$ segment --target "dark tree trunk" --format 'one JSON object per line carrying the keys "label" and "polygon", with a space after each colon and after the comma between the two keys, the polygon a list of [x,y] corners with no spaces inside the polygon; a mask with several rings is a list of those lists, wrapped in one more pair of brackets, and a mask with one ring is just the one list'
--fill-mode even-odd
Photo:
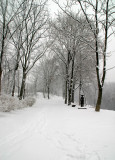
{"label": "dark tree trunk", "polygon": [[1,94],[1,87],[2,75],[2,71],[0,66],[0,96]]}
{"label": "dark tree trunk", "polygon": [[65,104],[67,104],[67,96],[68,84],[68,80],[66,78],[65,87]]}
{"label": "dark tree trunk", "polygon": [[[68,105],[72,104],[71,103],[70,99],[71,95],[70,90],[70,84],[69,75],[67,73],[68,78],[67,79],[67,91],[68,101]],[[68,50],[68,54],[67,57],[68,55],[67,60],[67,71],[68,73],[70,63],[71,61],[71,55],[70,50]]]}
{"label": "dark tree trunk", "polygon": [[96,13],[95,11],[96,19],[96,33],[95,37],[96,41],[96,60],[97,64],[96,71],[97,75],[98,87],[98,97],[96,105],[95,111],[99,112],[100,110],[102,99],[102,95],[104,83],[106,74],[106,54],[107,46],[107,42],[108,36],[107,38],[108,32],[108,8],[109,0],[107,0],[106,5],[106,17],[105,32],[104,46],[103,61],[103,70],[102,79],[100,78],[99,71],[99,60],[98,45],[98,27],[97,14],[98,4],[98,0],[96,3]]}
{"label": "dark tree trunk", "polygon": [[19,72],[18,70],[18,98],[20,94],[20,79],[19,81],[20,77]]}
{"label": "dark tree trunk", "polygon": [[14,70],[14,74],[13,85],[12,92],[12,96],[14,96],[15,88],[15,80],[16,70]]}
{"label": "dark tree trunk", "polygon": [[47,90],[48,94],[48,99],[50,99],[50,95],[49,97],[50,93],[50,90],[48,86]]}
{"label": "dark tree trunk", "polygon": [[13,83],[12,96],[14,96],[15,88],[15,83],[16,71],[17,71],[19,66],[19,62],[20,50],[18,50],[17,59],[17,60],[14,71]]}
{"label": "dark tree trunk", "polygon": [[68,91],[68,105],[71,105],[71,88],[69,86]]}
{"label": "dark tree trunk", "polygon": [[21,87],[20,92],[19,99],[22,100],[20,99],[24,98],[25,92],[25,87],[26,75],[25,71],[23,71],[23,75]]}
{"label": "dark tree trunk", "polygon": [[0,57],[0,96],[1,94],[1,90],[3,89],[1,89],[2,75],[2,64],[4,52],[5,39],[4,32],[5,28],[5,24],[3,22],[3,31],[2,42],[0,43],[2,43]]}
{"label": "dark tree trunk", "polygon": [[99,67],[99,58],[98,43],[98,32],[99,34],[98,29],[98,20],[97,16],[98,8],[98,1],[96,0],[96,7],[95,11],[96,25],[96,32],[94,36],[95,36],[95,40],[96,54],[96,73],[97,77],[98,89],[98,96],[96,105],[95,110],[96,111],[100,111],[101,102],[102,96],[102,88],[100,80]]}
{"label": "dark tree trunk", "polygon": [[69,81],[68,83],[69,79],[68,74],[68,67],[66,65],[66,75],[65,88],[65,104],[67,104],[68,96],[68,88],[69,84],[68,86]]}
{"label": "dark tree trunk", "polygon": [[95,111],[99,112],[100,110],[101,103],[102,99],[102,88],[101,86],[98,90],[98,97],[96,105]]}
{"label": "dark tree trunk", "polygon": [[81,93],[82,85],[81,80],[80,78],[79,90],[79,105],[81,105]]}
{"label": "dark tree trunk", "polygon": [[74,94],[75,88],[75,84],[73,82],[72,94],[72,103],[74,103]]}
{"label": "dark tree trunk", "polygon": [[[98,97],[96,105],[95,111],[99,112],[100,110],[102,99],[103,88],[105,80],[106,72],[106,56],[107,44],[108,36],[107,38],[108,32],[108,14],[109,0],[107,0],[106,7],[106,17],[105,32],[105,39],[104,46],[103,61],[103,74],[101,82],[102,83],[100,86],[98,82]],[[97,67],[97,70],[99,73],[98,69]]]}
{"label": "dark tree trunk", "polygon": [[72,66],[71,71],[71,77],[69,89],[69,94],[68,101],[68,105],[71,105],[72,99],[73,85],[74,71],[74,60],[75,52],[74,52],[72,60],[72,64],[71,68]]}

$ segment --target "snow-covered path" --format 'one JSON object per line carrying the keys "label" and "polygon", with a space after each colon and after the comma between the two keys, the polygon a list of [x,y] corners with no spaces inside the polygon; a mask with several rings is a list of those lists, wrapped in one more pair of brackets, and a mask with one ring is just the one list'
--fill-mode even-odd
{"label": "snow-covered path", "polygon": [[101,112],[97,113],[92,109],[90,108],[86,110],[78,110],[77,107],[73,108],[69,106],[63,104],[63,100],[59,97],[55,97],[50,100],[45,100],[42,98],[38,98],[34,107],[21,110],[13,111],[10,113],[0,113],[0,160],[115,160],[115,151],[114,153],[115,146],[115,111],[107,111],[101,110]]}

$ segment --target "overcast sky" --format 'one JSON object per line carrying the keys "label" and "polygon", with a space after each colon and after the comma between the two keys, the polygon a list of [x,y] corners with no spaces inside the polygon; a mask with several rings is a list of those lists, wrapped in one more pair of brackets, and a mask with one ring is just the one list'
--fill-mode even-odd
{"label": "overcast sky", "polygon": [[[112,36],[111,40],[108,41],[108,50],[107,65],[107,69],[110,69],[110,70],[107,71],[106,78],[106,82],[115,82],[115,68],[111,69],[110,68],[114,67],[115,65],[115,36]],[[58,12],[59,8],[54,2],[51,1],[53,0],[49,0],[49,9],[50,13],[54,19],[56,13]],[[64,0],[59,1],[63,4]]]}
{"label": "overcast sky", "polygon": [[[107,69],[110,68],[114,67],[115,65],[115,37],[112,37],[111,41],[109,42],[108,43],[108,50],[110,54],[110,57],[107,58]],[[107,76],[106,77],[107,81],[110,81],[115,82],[115,68],[112,69],[107,71]]]}

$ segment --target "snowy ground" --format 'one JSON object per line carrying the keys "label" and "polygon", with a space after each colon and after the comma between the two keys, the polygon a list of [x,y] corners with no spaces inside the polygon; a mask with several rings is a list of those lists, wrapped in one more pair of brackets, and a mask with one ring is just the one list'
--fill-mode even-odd
{"label": "snowy ground", "polygon": [[102,109],[100,113],[96,113],[91,107],[86,110],[77,109],[77,107],[73,108],[69,106],[63,104],[63,100],[59,97],[55,97],[50,100],[45,100],[39,97],[36,102],[36,103],[33,107],[15,111],[8,113],[4,113],[0,112],[0,160],[115,160],[115,111],[108,111]]}

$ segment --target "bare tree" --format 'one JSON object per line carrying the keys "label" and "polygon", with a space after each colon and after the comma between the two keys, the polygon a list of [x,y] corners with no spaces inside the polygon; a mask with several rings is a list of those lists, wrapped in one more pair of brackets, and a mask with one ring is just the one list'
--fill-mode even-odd
{"label": "bare tree", "polygon": [[[92,63],[92,59],[94,64],[94,57],[92,53],[93,47],[93,42],[91,33],[89,29],[88,28],[84,28],[83,25],[80,24],[83,22],[84,24],[85,23],[84,19],[79,19],[79,21],[81,21],[81,23],[78,23],[71,17],[66,15],[62,15],[62,14],[57,17],[57,21],[51,23],[52,28],[51,32],[52,36],[55,40],[53,46],[52,44],[52,49],[58,56],[63,63],[65,67],[65,73],[64,77],[65,83],[65,103],[71,104],[71,102],[74,102],[74,94],[76,82],[78,80],[80,76],[79,71],[83,70],[82,71],[81,75],[82,74],[86,75],[87,78],[88,73],[87,75],[85,74],[84,73],[89,70],[91,71],[90,76],[93,71],[94,74],[95,72],[92,68],[92,72],[91,70],[90,67],[94,68],[94,65],[90,64],[92,65],[88,68],[86,63],[90,62]],[[81,59],[83,65],[80,69],[81,66],[81,63],[79,63],[80,59],[80,54],[82,54],[82,58]],[[84,39],[87,38],[88,37],[89,41],[88,39],[86,43],[84,43]],[[89,44],[92,44],[92,50],[89,46]],[[72,16],[74,16],[75,17],[74,13]],[[85,64],[84,62],[85,60],[86,62]],[[83,68],[83,66],[84,66],[86,67]],[[85,53],[88,52],[87,54]]]}
{"label": "bare tree", "polygon": [[21,41],[22,39],[21,48],[21,53],[20,60],[22,67],[23,72],[22,75],[22,81],[19,98],[21,99],[24,97],[26,80],[28,72],[30,71],[39,58],[41,58],[47,49],[48,47],[43,40],[45,37],[44,35],[46,30],[47,30],[46,26],[47,18],[48,20],[47,14],[45,9],[46,1],[41,1],[38,3],[31,0],[32,1],[27,1],[24,3],[23,4],[23,12],[21,12],[22,23],[21,26]]}
{"label": "bare tree", "polygon": [[0,37],[1,35],[0,44],[0,95],[1,93],[1,82],[2,78],[3,66],[3,59],[5,52],[5,48],[7,44],[9,39],[10,39],[10,37],[9,30],[11,26],[12,28],[12,24],[15,17],[20,11],[19,11],[22,4],[20,2],[20,5],[17,5],[17,1],[13,0],[15,1],[9,0],[1,0],[0,3]]}
{"label": "bare tree", "polygon": [[[113,19],[114,12],[115,6],[115,4],[111,6],[111,4],[113,4],[110,0],[102,1],[100,1],[96,0],[95,3],[88,0],[89,1],[82,1],[78,0],[78,2],[80,5],[82,11],[86,18],[88,25],[89,23],[90,28],[94,35],[95,40],[95,44],[96,62],[96,70],[98,86],[98,97],[96,106],[95,110],[98,111],[100,111],[101,104],[102,98],[102,93],[105,80],[106,72],[106,66],[107,48],[107,43],[108,37],[111,35],[108,35],[109,30],[112,25],[112,24],[115,20],[115,19]],[[103,53],[102,51],[103,59],[102,73],[100,76],[100,58],[99,53],[100,55],[99,46],[99,33],[103,34],[103,43],[104,41],[103,48]],[[85,6],[92,8],[93,7],[94,14],[93,19],[95,23],[95,25],[93,26],[90,19],[91,18],[88,14],[85,9]],[[101,31],[102,30],[104,31]]]}
{"label": "bare tree", "polygon": [[[55,0],[54,0],[63,11],[68,15],[78,22],[79,22],[79,20],[72,16],[69,11],[71,7],[77,6],[77,11],[81,16],[84,15],[86,19],[87,23],[86,22],[86,27],[89,26],[91,31],[92,31],[95,42],[95,46],[96,64],[96,70],[98,89],[98,96],[95,111],[100,111],[101,104],[102,98],[103,87],[104,85],[106,74],[106,65],[107,49],[107,45],[108,39],[114,32],[115,34],[113,27],[115,27],[115,17],[114,19],[115,14],[114,10],[115,8],[115,4],[114,0],[100,0],[102,1],[96,0],[95,1],[89,0],[79,0],[67,1],[66,6],[64,9],[60,6],[59,1]],[[103,46],[101,52],[100,51],[100,38],[101,36],[103,43],[104,41]],[[103,65],[102,63],[101,65],[102,61],[99,60],[103,58]],[[102,56],[99,55],[102,53]],[[102,66],[101,70],[100,67],[100,66]]]}
{"label": "bare tree", "polygon": [[[35,77],[34,80],[34,84],[39,91],[43,92],[44,98],[46,97],[46,93],[49,100],[50,96],[50,93],[52,93],[52,88],[53,88],[52,86],[55,81],[56,81],[58,74],[58,68],[59,68],[56,57],[51,53],[46,53],[49,55],[45,56],[45,54],[40,61],[39,65],[36,68],[34,76]],[[55,91],[55,88],[54,89]]]}

